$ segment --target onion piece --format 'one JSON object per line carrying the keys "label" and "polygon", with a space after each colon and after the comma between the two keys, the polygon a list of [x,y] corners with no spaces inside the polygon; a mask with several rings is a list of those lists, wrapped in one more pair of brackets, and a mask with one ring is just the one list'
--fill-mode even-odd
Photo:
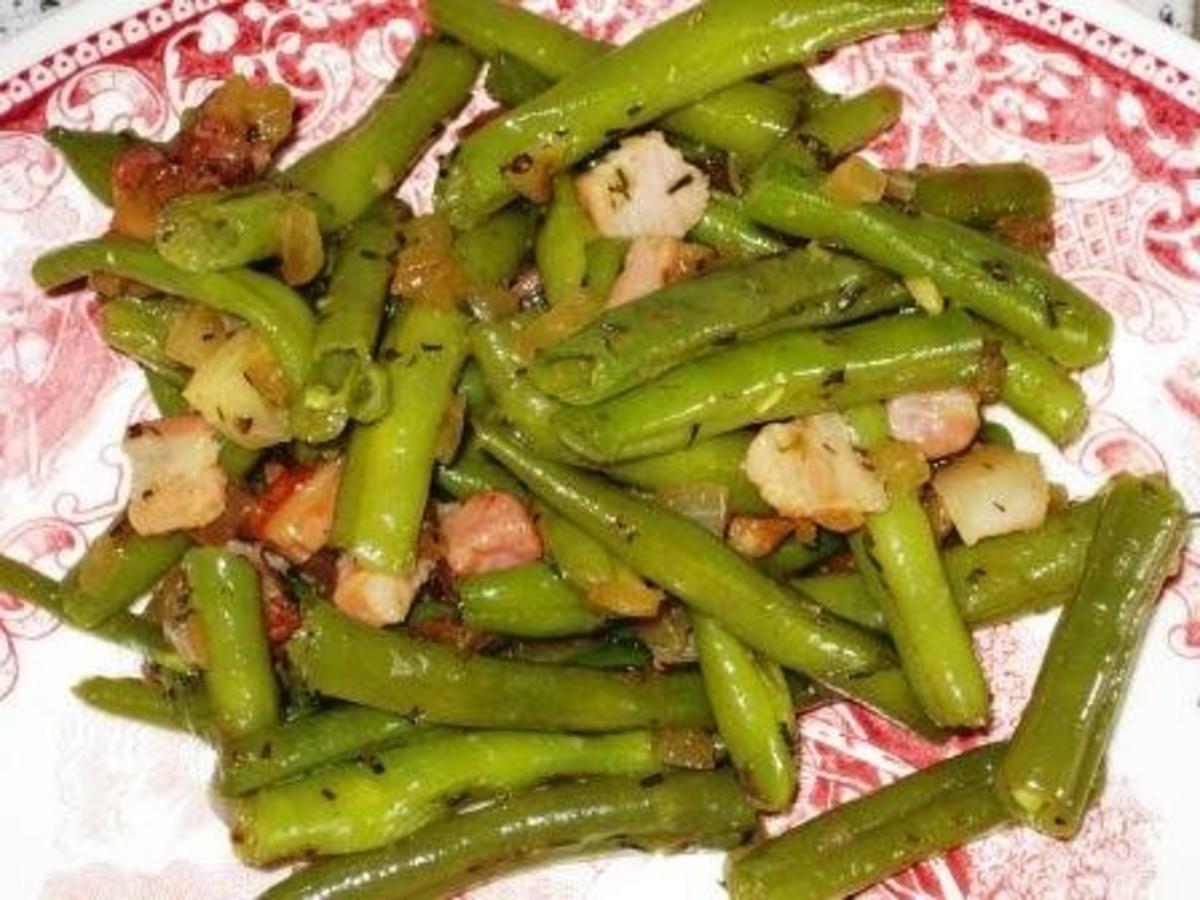
{"label": "onion piece", "polygon": [[937,315],[945,310],[945,301],[935,283],[927,276],[910,276],[903,279],[903,283],[913,297],[919,307],[931,315]]}
{"label": "onion piece", "polygon": [[261,448],[289,440],[290,434],[286,410],[281,401],[286,395],[278,365],[264,341],[252,329],[242,329],[231,336],[194,372],[184,391],[184,397],[212,426],[236,444],[253,449]]}
{"label": "onion piece", "polygon": [[884,196],[888,183],[888,175],[860,156],[850,156],[842,162],[827,176],[822,185],[822,189],[826,196],[838,203],[849,205],[877,202]]}
{"label": "onion piece", "polygon": [[188,303],[182,312],[173,317],[163,348],[168,357],[190,368],[195,368],[206,362],[221,345],[227,336],[227,328],[223,317],[212,308],[199,303]]}
{"label": "onion piece", "polygon": [[933,479],[933,487],[964,543],[971,545],[986,537],[1037,528],[1044,522],[1052,494],[1039,460],[1035,455],[996,445],[979,445],[967,454],[936,473]]}
{"label": "onion piece", "polygon": [[673,603],[664,607],[661,615],[647,621],[636,624],[634,629],[639,638],[651,652],[656,666],[661,667],[694,662],[697,657],[691,629],[690,620],[685,610],[679,604]]}
{"label": "onion piece", "polygon": [[661,504],[700,525],[709,531],[719,536],[724,535],[728,514],[728,489],[723,485],[712,483],[699,482],[690,484],[666,486],[656,493],[656,498]]}
{"label": "onion piece", "polygon": [[726,536],[726,543],[738,553],[755,559],[765,557],[775,550],[782,542],[797,529],[794,520],[781,517],[734,515],[730,521]]}
{"label": "onion piece", "polygon": [[325,261],[324,246],[316,213],[305,204],[293,201],[287,203],[279,220],[279,232],[281,271],[284,280],[290,285],[300,285],[308,283],[321,272]]}
{"label": "onion piece", "polygon": [[717,757],[715,740],[712,733],[697,729],[670,728],[656,730],[652,736],[652,744],[655,755],[667,765],[676,768],[699,770],[716,769]]}

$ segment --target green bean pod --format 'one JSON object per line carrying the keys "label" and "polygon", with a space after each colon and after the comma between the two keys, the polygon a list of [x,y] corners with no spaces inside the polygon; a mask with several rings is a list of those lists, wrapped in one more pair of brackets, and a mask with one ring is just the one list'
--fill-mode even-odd
{"label": "green bean pod", "polygon": [[992,780],[1005,745],[995,743],[945,761],[911,775],[805,822],[800,826],[732,858],[725,877],[732,900],[834,900],[853,895],[926,858],[969,842],[1004,823],[1007,818],[993,791]]}
{"label": "green bean pod", "polygon": [[713,619],[703,615],[693,615],[692,621],[700,667],[718,728],[745,791],[758,808],[777,812],[789,808],[794,799],[797,787],[796,768],[792,753],[791,738],[794,723],[790,696],[782,672],[777,665],[757,659],[754,653]]}
{"label": "green bean pod", "polygon": [[98,200],[110,208],[113,204],[112,185],[112,171],[114,163],[122,154],[135,145],[148,143],[130,131],[112,132],[84,131],[55,126],[46,129],[43,133],[43,138],[63,155],[68,167],[90,193]]}
{"label": "green bean pod", "polygon": [[690,846],[728,846],[736,843],[755,828],[755,813],[728,772],[710,773],[673,773],[639,780],[631,778],[601,778],[554,785],[505,798],[490,806],[461,813],[430,825],[386,849],[316,862],[268,890],[262,900],[327,900],[334,897],[359,900],[441,900],[458,895],[480,882],[548,861],[591,854],[611,848],[675,849]]}
{"label": "green bean pod", "polygon": [[239,796],[304,775],[333,764],[368,759],[376,751],[398,745],[438,739],[450,733],[449,729],[417,723],[408,717],[352,705],[344,705],[315,713],[226,741],[221,745],[216,787],[225,796]]}
{"label": "green bean pod", "polygon": [[846,545],[842,535],[821,529],[813,539],[806,542],[795,536],[790,537],[771,553],[757,560],[756,565],[765,572],[778,580],[787,580],[814,568],[845,550]]}
{"label": "green bean pod", "polygon": [[699,9],[646,31],[471,135],[462,144],[441,189],[441,202],[454,226],[469,227],[511,200],[517,192],[508,177],[541,165],[552,172],[567,168],[618,134],[641,126],[715,92],[766,71],[811,58],[823,50],[879,32],[930,24],[942,13],[942,3],[929,0],[901,5],[883,0],[861,0],[832,7],[809,1],[799,5],[793,0],[711,0]]}
{"label": "green bean pod", "polygon": [[480,630],[497,634],[528,638],[551,638],[585,634],[596,630],[605,624],[606,618],[588,603],[580,591],[544,563],[532,563],[524,566],[477,575],[460,582],[458,589],[464,623]]}
{"label": "green bean pod", "polygon": [[1083,367],[1097,363],[1106,356],[1112,335],[1112,317],[1100,306],[1032,256],[1020,252],[998,240],[954,222],[918,212],[907,212],[884,203],[851,205],[838,203],[823,192],[820,179],[782,161],[765,166],[754,178],[745,200],[747,213],[764,224],[793,235],[837,244],[883,267],[907,277],[928,277],[945,298],[1008,330],[1065,367]]}
{"label": "green bean pod", "polygon": [[707,530],[680,515],[637,498],[596,477],[531,455],[506,435],[489,426],[479,426],[476,433],[483,447],[523,482],[530,491],[641,574],[702,613],[712,616],[738,637],[773,660],[818,679],[874,669],[892,660],[888,646],[854,627],[822,618],[790,591],[761,572]]}
{"label": "green bean pod", "polygon": [[171,730],[192,733],[203,736],[208,733],[212,715],[207,696],[202,690],[172,687],[153,683],[142,678],[121,678],[91,677],[77,684],[71,689],[75,696],[90,707],[123,718]]}
{"label": "green bean pod", "polygon": [[650,731],[588,736],[499,731],[453,735],[427,742],[380,751],[364,761],[340,765],[290,783],[273,786],[233,802],[232,816],[235,845],[240,858],[257,866],[310,855],[334,855],[375,849],[402,838],[430,822],[448,815],[464,795],[488,795],[531,787],[542,781],[562,776],[619,775],[642,777],[659,772],[665,765],[655,752]]}
{"label": "green bean pod", "polygon": [[841,159],[866,145],[873,139],[890,128],[899,120],[903,98],[897,90],[887,85],[879,85],[855,96],[834,99],[801,120],[788,139],[777,144],[768,158],[770,162],[785,161],[805,171],[814,172],[831,168]]}
{"label": "green bean pod", "polygon": [[501,105],[511,108],[517,106],[541,93],[553,84],[553,80],[543,75],[536,69],[504,50],[500,50],[488,58],[488,65],[485,84],[488,94]]}
{"label": "green bean pod", "polygon": [[554,306],[570,300],[577,300],[584,287],[588,267],[587,246],[594,234],[594,226],[575,193],[573,178],[568,172],[555,176],[553,197],[535,242],[535,257],[547,300]]}
{"label": "green bean pod", "polygon": [[106,272],[135,281],[160,291],[189,299],[244,320],[260,334],[272,351],[289,385],[296,390],[302,384],[309,364],[314,328],[313,316],[304,300],[287,286],[273,278],[250,270],[234,270],[218,273],[190,273],[172,266],[160,257],[146,244],[119,237],[111,236],[68,245],[43,255],[34,263],[33,276],[39,286],[47,290],[62,287],[97,271]]}
{"label": "green bean pod", "polygon": [[291,408],[291,426],[298,439],[317,444],[337,438],[350,420],[370,423],[382,417],[389,405],[387,377],[383,368],[372,359],[382,321],[392,270],[392,258],[398,246],[397,230],[402,214],[394,203],[379,202],[345,232],[337,251],[327,290],[317,306],[318,312],[308,379]]}
{"label": "green bean pod", "polygon": [[197,616],[204,639],[208,660],[204,675],[204,684],[212,709],[214,725],[223,734],[234,738],[273,725],[279,718],[279,693],[270,657],[259,594],[258,576],[250,562],[238,555],[212,548],[198,548],[188,551],[182,564],[191,590],[191,606]]}
{"label": "green bean pod", "polygon": [[1006,365],[999,396],[1002,402],[1060,446],[1069,445],[1086,429],[1089,415],[1086,397],[1080,384],[1062,367],[1044,354],[997,330],[987,334],[998,339]]}
{"label": "green bean pod", "polygon": [[913,179],[916,191],[911,201],[924,212],[975,227],[986,228],[1009,216],[1020,216],[1039,221],[1052,219],[1054,208],[1053,186],[1043,172],[1027,163],[1008,163],[959,165],[948,167],[919,167],[907,174]]}
{"label": "green bean pod", "polygon": [[526,495],[520,483],[482,451],[474,439],[470,438],[452,465],[443,465],[438,467],[435,474],[436,485],[455,499],[461,501],[486,490],[499,490],[522,498]]}
{"label": "green bean pod", "polygon": [[435,444],[467,350],[467,320],[459,311],[426,305],[409,305],[397,314],[389,328],[379,355],[388,378],[391,406],[386,415],[374,423],[356,428],[351,437],[338,495],[331,540],[369,567],[402,575],[412,570],[434,462]]}
{"label": "green bean pod", "polygon": [[302,682],[321,694],[402,714],[423,716],[432,722],[473,727],[531,730],[610,731],[649,727],[707,728],[712,725],[711,712],[699,676],[689,673],[629,676],[566,666],[550,666],[478,656],[464,657],[449,647],[357,624],[322,602],[305,611],[305,627],[288,645],[288,656]]}
{"label": "green bean pod", "polygon": [[789,245],[781,238],[758,225],[745,214],[740,198],[717,191],[711,191],[708,204],[701,219],[688,234],[688,240],[714,248],[724,258],[757,258],[785,252]]}
{"label": "green bean pod", "polygon": [[1146,629],[1165,580],[1176,569],[1188,529],[1188,516],[1182,499],[1161,477],[1139,478],[1120,476],[1111,484],[1103,501],[1081,582],[1057,623],[1031,697],[1000,767],[998,782],[999,795],[1010,812],[1021,821],[1050,836],[1069,840],[1078,830],[1096,790],[1106,752]]}
{"label": "green bean pod", "polygon": [[872,268],[852,258],[797,250],[783,256],[754,260],[717,269],[711,273],[680,281],[635,301],[607,311],[580,331],[541,351],[529,371],[533,384],[557,399],[573,404],[594,404],[647,382],[689,360],[725,346],[741,334],[776,317],[789,315],[828,295],[851,298],[872,277]]}
{"label": "green bean pod", "polygon": [[938,316],[896,316],[832,331],[791,331],[737,344],[681,366],[640,387],[589,407],[567,407],[556,414],[552,422],[560,439],[575,452],[601,465],[684,448],[699,440],[757,423],[854,406],[900,394],[981,382],[987,373],[985,342],[966,314],[950,311]]}
{"label": "green bean pod", "polygon": [[166,355],[164,348],[168,334],[179,309],[179,305],[163,298],[116,297],[105,301],[100,308],[100,318],[106,343],[114,349],[136,360],[143,368],[151,370],[180,387],[186,383],[187,373],[177,362]]}
{"label": "green bean pod", "polygon": [[604,468],[605,474],[617,481],[651,493],[697,485],[717,485],[725,490],[729,513],[744,515],[768,515],[774,512],[745,473],[743,465],[753,434],[748,431],[737,431],[700,441],[684,449],[628,461]]}
{"label": "green bean pod", "polygon": [[474,284],[484,287],[507,287],[532,248],[537,226],[537,210],[529,204],[516,204],[497,213],[474,228],[457,234],[454,241],[455,258]]}

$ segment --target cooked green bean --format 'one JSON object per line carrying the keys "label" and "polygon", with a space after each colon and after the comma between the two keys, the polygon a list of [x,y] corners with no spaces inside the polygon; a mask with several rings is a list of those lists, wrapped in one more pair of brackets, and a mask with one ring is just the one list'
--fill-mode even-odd
{"label": "cooked green bean", "polygon": [[454,243],[455,257],[474,284],[484,288],[507,287],[532,248],[537,226],[536,209],[529,204],[516,204],[501,211],[474,228],[457,234]]}
{"label": "cooked green bean", "polygon": [[115,161],[128,149],[138,144],[147,143],[130,131],[113,132],[81,131],[57,126],[48,128],[43,133],[44,139],[63,154],[67,165],[90,193],[107,206],[112,206],[112,171]]}
{"label": "cooked green bean", "polygon": [[539,71],[508,52],[501,50],[489,58],[485,86],[489,95],[503,106],[515,107],[541,93],[553,84],[553,80],[543,75]]}
{"label": "cooked green bean", "polygon": [[460,582],[458,589],[464,623],[474,628],[498,634],[529,638],[550,638],[584,634],[604,626],[605,617],[595,608],[590,605],[580,591],[542,562],[474,576]]}
{"label": "cooked green bean", "polygon": [[1025,710],[1001,766],[998,781],[1000,797],[1015,817],[1045,834],[1064,839],[1074,836],[1090,803],[1142,641],[1165,579],[1176,569],[1188,529],[1188,516],[1182,499],[1161,477],[1137,478],[1122,475],[1107,489],[1081,580],[1056,625],[1030,701]]}
{"label": "cooked green bean", "polygon": [[802,574],[828,560],[846,549],[845,542],[841,535],[821,529],[813,540],[806,542],[794,536],[788,538],[770,554],[757,560],[756,565],[773,577],[779,580],[786,580]]}
{"label": "cooked green bean", "polygon": [[163,351],[167,337],[180,306],[164,298],[117,297],[105,301],[100,308],[100,316],[106,343],[115,350],[132,358],[145,368],[181,387],[187,382],[187,372]]}
{"label": "cooked green bean", "polygon": [[201,690],[157,684],[142,678],[120,678],[92,677],[76,684],[72,690],[76,697],[91,707],[116,716],[171,730],[205,735],[209,729],[212,713],[206,694]]}
{"label": "cooked green bean", "polygon": [[897,90],[887,85],[880,85],[854,96],[836,99],[803,118],[786,141],[779,143],[771,152],[769,160],[784,160],[806,171],[817,171],[830,168],[844,157],[863,147],[898,121],[901,113],[902,97]]}
{"label": "cooked green bean", "polygon": [[607,298],[620,275],[623,269],[629,243],[625,239],[600,237],[592,240],[587,246],[587,269],[585,279],[585,286],[592,297]]}
{"label": "cooked green bean", "polygon": [[553,195],[535,244],[536,261],[547,300],[553,305],[579,299],[586,280],[588,263],[587,246],[594,233],[594,226],[575,193],[573,177],[566,172],[555,177]]}
{"label": "cooked green bean", "polygon": [[911,214],[884,203],[851,205],[838,203],[824,193],[820,180],[783,161],[766,166],[753,180],[745,200],[747,213],[762,223],[792,235],[833,242],[905,277],[928,277],[944,297],[1011,332],[1067,367],[1086,367],[1103,359],[1111,342],[1112,319],[1104,309],[1036,259],[969,227],[922,213]]}
{"label": "cooked green bean", "polygon": [[776,664],[762,660],[717,622],[705,615],[694,614],[692,621],[698,659],[715,719],[741,783],[753,803],[761,809],[778,812],[790,807],[797,789],[796,768],[792,753],[791,738],[794,725],[791,698],[782,672]]}
{"label": "cooked green bean", "polygon": [[450,647],[355,623],[326,604],[314,604],[305,614],[305,628],[288,644],[288,656],[302,682],[318,693],[386,710],[422,716],[433,722],[474,727],[532,730],[609,731],[646,727],[706,728],[712,725],[711,713],[699,676],[689,673],[629,676],[566,666],[557,667],[477,656],[465,657]]}
{"label": "cooked green bean", "polygon": [[383,368],[372,359],[380,329],[392,270],[392,258],[398,246],[397,229],[403,213],[392,202],[378,202],[346,231],[337,249],[328,288],[317,305],[318,314],[308,378],[291,409],[291,426],[296,437],[311,443],[327,442],[341,434],[349,420],[372,423],[386,413],[389,404],[387,377]]}
{"label": "cooked green bean", "polygon": [[258,576],[250,562],[234,553],[211,548],[194,548],[185,555],[183,565],[191,589],[190,602],[198,620],[206,649],[207,663],[204,673],[204,684],[212,709],[214,724],[222,734],[235,737],[256,731],[276,723],[279,716],[279,693],[272,666],[259,594]]}
{"label": "cooked green bean", "polygon": [[111,236],[68,245],[43,255],[34,263],[33,276],[38,285],[46,290],[62,287],[97,271],[108,272],[164,292],[187,298],[244,320],[260,334],[272,351],[281,370],[291,386],[296,389],[302,384],[308,367],[314,328],[313,316],[304,300],[285,285],[273,278],[250,270],[235,270],[219,273],[190,273],[172,266],[160,257],[147,244]]}
{"label": "cooked green bean", "polygon": [[569,448],[595,462],[604,464],[680,449],[702,439],[760,422],[844,408],[905,393],[979,382],[986,374],[986,349],[978,330],[965,314],[951,311],[937,317],[915,316],[892,317],[832,331],[793,331],[740,343],[679,367],[638,388],[595,405],[562,409],[553,418],[554,431]]}
{"label": "cooked green bean", "polygon": [[504,646],[499,654],[502,658],[533,663],[601,669],[636,671],[643,670],[653,662],[652,654],[640,641],[621,631],[612,631],[592,636],[547,640],[515,641]]}
{"label": "cooked green bean", "polygon": [[901,779],[873,793],[844,804],[734,858],[727,869],[727,885],[734,900],[835,900],[852,895],[930,856],[962,845],[1005,823],[1007,818],[992,789],[992,779],[1005,745],[995,744],[979,748]]}
{"label": "cooked green bean", "polygon": [[851,626],[821,618],[797,596],[762,573],[706,529],[675,513],[634,497],[596,477],[534,456],[495,428],[480,425],[476,433],[483,447],[523,482],[538,497],[646,577],[701,612],[710,615],[751,646],[777,662],[819,679],[836,675],[873,669],[892,661],[889,647]]}
{"label": "cooked green bean", "polygon": [[[618,134],[638,127],[754,75],[811,58],[823,50],[882,31],[929,24],[942,13],[942,3],[928,0],[900,5],[884,0],[862,0],[833,7],[789,0],[711,0],[694,13],[673,18],[645,32],[469,136],[460,146],[440,193],[443,206],[455,226],[470,227],[517,195],[509,176],[527,174],[532,169],[554,172],[573,164]],[[748,130],[738,126],[725,133]]]}
{"label": "cooked green bean", "polygon": [[729,344],[743,333],[774,318],[792,314],[829,295],[849,298],[862,290],[875,271],[871,267],[849,257],[811,253],[802,249],[780,256],[748,261],[671,284],[648,296],[607,311],[583,329],[539,353],[529,372],[534,385],[557,399],[573,404],[594,404],[645,383],[687,361]]}
{"label": "cooked green bean", "polygon": [[732,846],[755,828],[755,813],[728,772],[711,773],[675,773],[641,779],[603,778],[555,785],[518,794],[481,809],[465,812],[429,825],[391,847],[368,853],[324,860],[303,869],[267,891],[262,900],[350,900],[442,900],[457,895],[484,880],[544,862],[616,848],[672,849],[689,846]]}
{"label": "cooked green bean", "polygon": [[711,247],[722,256],[730,258],[755,258],[785,252],[789,245],[781,238],[758,225],[746,216],[740,198],[717,191],[712,191],[703,217],[688,234],[688,239]]}
{"label": "cooked green bean", "polygon": [[374,423],[357,427],[351,436],[338,495],[331,540],[367,566],[396,574],[407,574],[416,563],[416,549],[434,463],[435,444],[467,349],[467,319],[457,311],[423,304],[409,305],[397,314],[388,329],[380,355],[388,380],[392,403],[386,415]]}
{"label": "cooked green bean", "polygon": [[663,770],[664,763],[655,752],[650,731],[588,736],[499,731],[453,735],[427,742],[380,751],[362,761],[339,765],[296,781],[270,787],[233,802],[233,831],[237,852],[243,860],[258,865],[317,854],[345,854],[378,848],[404,837],[430,822],[449,815],[465,795],[489,795],[531,787],[547,779],[569,776],[604,775],[647,776]]}
{"label": "cooked green bean", "polygon": [[767,515],[773,513],[773,508],[763,500],[756,487],[745,474],[743,465],[753,434],[748,431],[737,431],[700,441],[687,448],[654,456],[649,456],[606,467],[605,474],[620,482],[651,492],[704,484],[718,485],[725,490],[729,513],[745,515]]}
{"label": "cooked green bean", "polygon": [[500,490],[521,498],[525,493],[521,484],[483,452],[472,437],[451,466],[439,466],[435,475],[436,485],[456,500],[464,500],[477,493],[491,489]]}
{"label": "cooked green bean", "polygon": [[984,332],[998,340],[1006,363],[1005,374],[1000,391],[1000,400],[1060,446],[1069,444],[1082,433],[1087,424],[1089,412],[1083,389],[1064,368],[1045,355],[997,329]]}
{"label": "cooked green bean", "polygon": [[985,228],[1008,216],[1020,216],[1039,221],[1050,220],[1054,210],[1053,188],[1045,174],[1036,168],[1024,163],[998,163],[961,165],[941,168],[921,166],[907,174],[914,180],[915,190],[912,202],[924,212],[973,226]]}
{"label": "cooked green bean", "polygon": [[238,796],[304,775],[333,764],[368,759],[376,751],[398,745],[438,739],[450,733],[450,729],[416,723],[411,718],[355,705],[344,705],[315,713],[222,743],[216,785],[224,796]]}

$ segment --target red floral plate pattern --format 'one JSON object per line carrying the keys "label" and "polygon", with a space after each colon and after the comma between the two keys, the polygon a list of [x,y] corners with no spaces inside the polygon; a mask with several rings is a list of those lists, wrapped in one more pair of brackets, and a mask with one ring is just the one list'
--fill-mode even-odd
{"label": "red floral plate pattern", "polygon": [[[1194,504],[1200,502],[1200,84],[1200,47],[1116,6],[1092,0],[954,0],[950,17],[933,33],[883,37],[843,51],[819,70],[827,85],[846,92],[887,80],[906,94],[905,121],[872,150],[891,165],[1028,158],[1051,174],[1059,194],[1057,267],[1112,309],[1120,326],[1112,359],[1083,376],[1094,413],[1088,433],[1061,454],[1022,428],[1022,442],[1043,452],[1055,476],[1083,493],[1117,470],[1166,470]],[[98,129],[131,127],[156,138],[171,133],[180,112],[232,72],[262,74],[289,84],[304,106],[301,145],[329,137],[360,113],[404,56],[421,25],[420,3],[406,0],[124,0],[77,9],[7,47],[0,68],[0,458],[0,548],[58,576],[124,502],[128,470],[117,445],[124,426],[152,408],[136,370],[104,349],[86,294],[46,298],[30,283],[28,265],[41,251],[102,229],[107,219],[38,134],[48,123]],[[128,671],[132,661],[0,593],[0,797],[0,891],[4,896],[85,899],[248,897],[278,876],[240,868],[206,796],[211,754],[177,737],[105,719],[70,699],[69,686],[88,673]],[[1194,544],[1181,577],[1163,599],[1113,750],[1108,790],[1077,841],[1067,846],[1024,833],[1005,833],[916,868],[872,892],[872,896],[904,898],[1194,898],[1192,838],[1200,831],[1200,792],[1193,757],[1200,740],[1200,546]],[[841,705],[808,717],[798,751],[804,789],[792,820],[861,794],[952,751],[924,744],[867,715]],[[698,854],[675,858],[620,857],[561,866],[506,880],[472,893],[478,898],[720,898],[720,857]],[[1010,731],[1031,684],[1048,629],[1043,620],[994,630],[979,638],[997,693],[997,735]],[[527,5],[597,37],[620,41],[688,4],[682,0],[527,0]],[[426,161],[404,192],[414,202],[425,198],[433,167]]]}

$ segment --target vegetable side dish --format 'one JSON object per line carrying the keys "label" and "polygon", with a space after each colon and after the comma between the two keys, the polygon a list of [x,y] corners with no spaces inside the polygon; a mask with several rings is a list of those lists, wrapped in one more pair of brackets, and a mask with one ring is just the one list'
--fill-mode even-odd
{"label": "vegetable side dish", "polygon": [[[499,1],[430,0],[432,30],[358,124],[282,169],[274,160],[293,134],[294,104],[285,88],[232,78],[187,115],[171,142],[52,129],[47,136],[113,216],[109,233],[43,255],[33,275],[49,291],[89,281],[109,344],[142,366],[162,417],[131,426],[123,443],[134,473],[128,510],[59,583],[0,557],[0,588],[145,657],[141,677],[86,679],[76,696],[100,710],[197,735],[218,751],[215,790],[238,856],[253,866],[304,862],[265,897],[448,897],[493,876],[548,860],[615,849],[730,848],[726,885],[735,900],[844,897],[998,827],[1026,827],[1069,840],[1097,792],[1108,744],[1146,625],[1187,533],[1184,503],[1162,477],[1118,476],[1094,498],[1073,502],[981,409],[1001,402],[1060,445],[1082,433],[1088,410],[1072,372],[1105,359],[1113,331],[1107,312],[1048,267],[1054,199],[1046,177],[1022,163],[885,171],[857,153],[899,119],[902,98],[886,85],[846,98],[825,92],[802,66],[860,37],[935,24],[938,0],[709,0],[614,49]],[[992,703],[971,630],[1063,606],[1031,701],[1011,741],[984,744],[767,839],[757,815],[789,809],[797,792],[797,714],[835,699],[857,702],[933,741],[985,733]],[[480,73],[499,108],[472,124],[443,164],[432,214],[418,216],[392,197],[418,158],[466,103]]]}

